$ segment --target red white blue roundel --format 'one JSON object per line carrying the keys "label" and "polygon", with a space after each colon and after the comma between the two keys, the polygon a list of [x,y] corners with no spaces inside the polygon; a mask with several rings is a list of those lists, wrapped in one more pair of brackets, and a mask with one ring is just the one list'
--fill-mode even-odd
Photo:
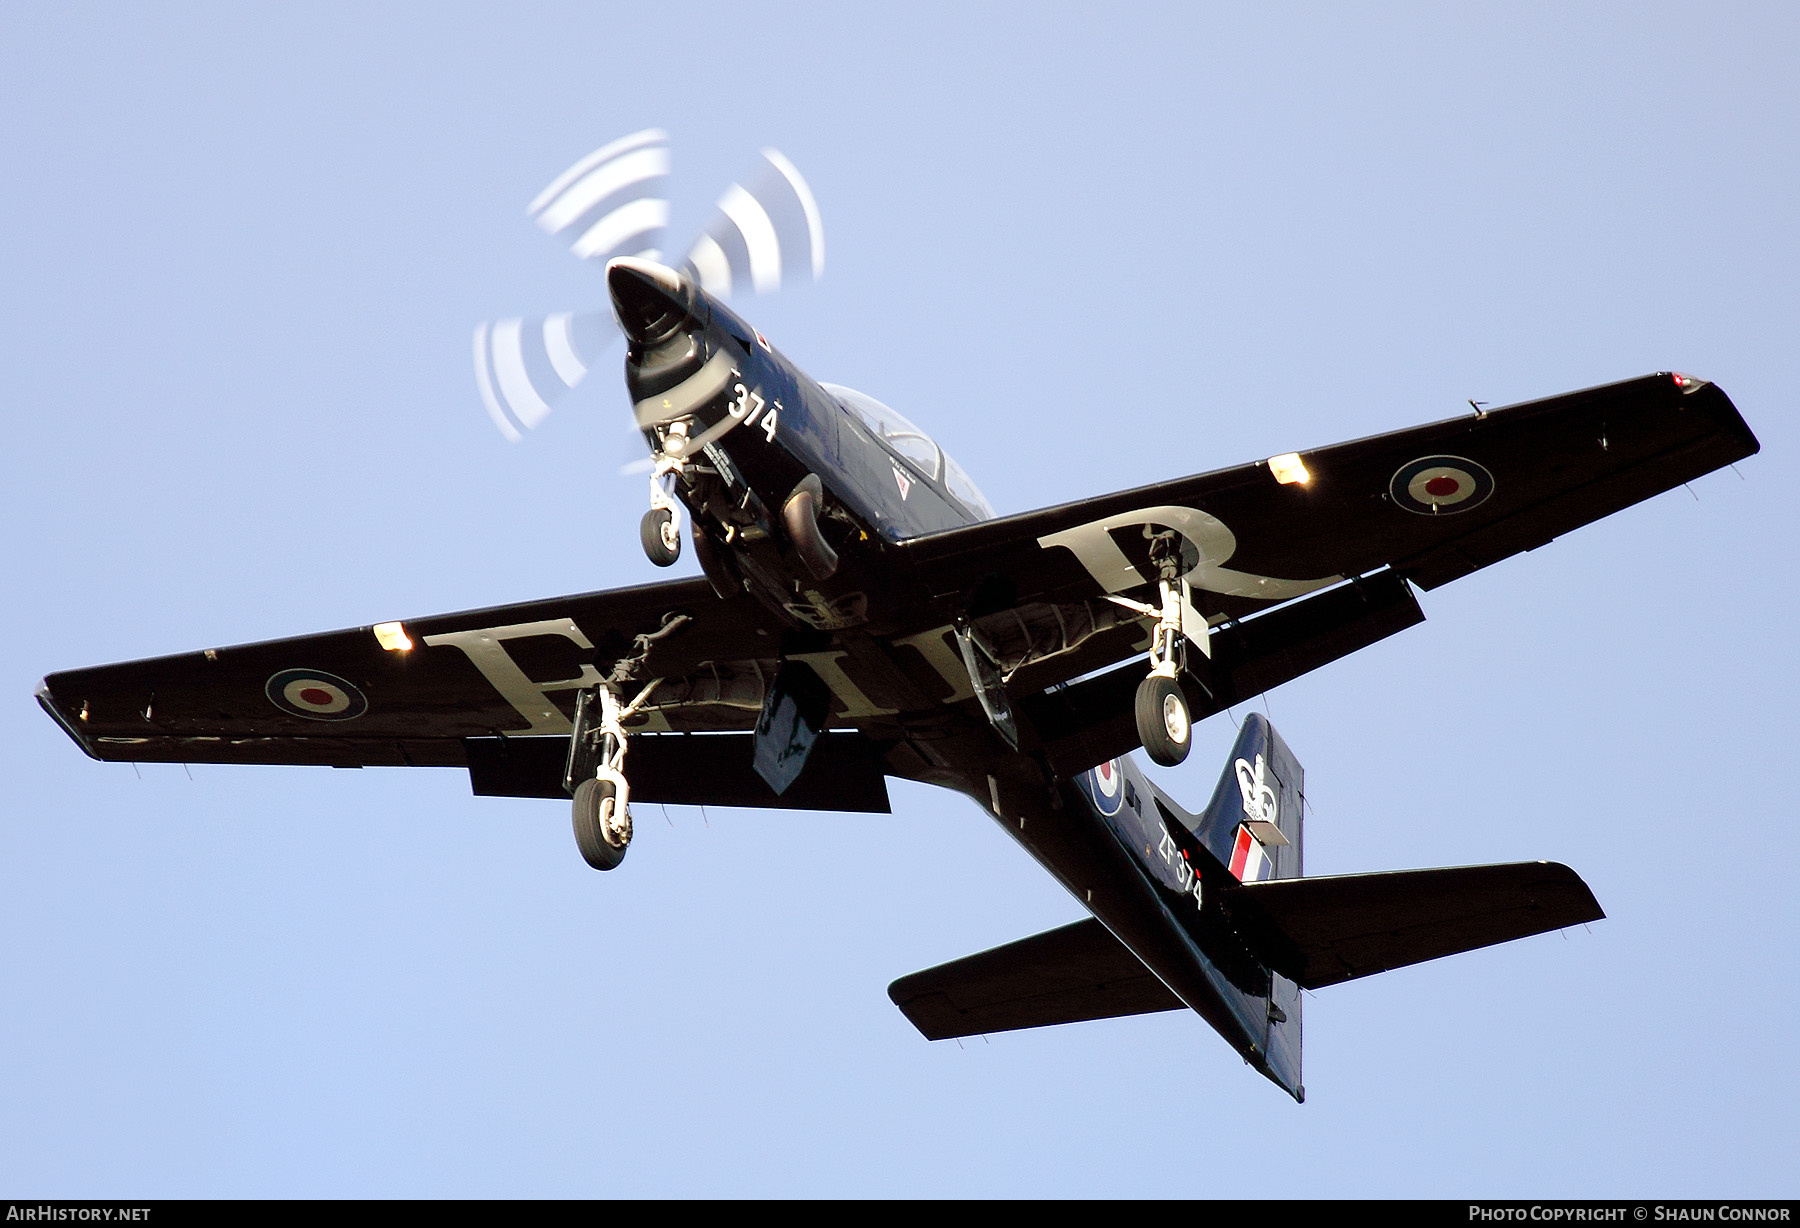
{"label": "red white blue roundel", "polygon": [[1118,760],[1110,760],[1099,765],[1086,774],[1093,799],[1101,814],[1109,816],[1117,813],[1122,805],[1123,791],[1123,778]]}
{"label": "red white blue roundel", "polygon": [[288,669],[273,675],[265,686],[265,694],[275,706],[285,712],[310,719],[336,721],[353,719],[363,714],[368,706],[365,696],[349,681],[323,671],[303,669]]}
{"label": "red white blue roundel", "polygon": [[1411,461],[1396,471],[1390,482],[1389,493],[1395,503],[1406,510],[1422,514],[1449,514],[1470,510],[1485,501],[1493,492],[1495,484],[1491,474],[1483,466],[1469,459],[1451,456],[1430,456]]}

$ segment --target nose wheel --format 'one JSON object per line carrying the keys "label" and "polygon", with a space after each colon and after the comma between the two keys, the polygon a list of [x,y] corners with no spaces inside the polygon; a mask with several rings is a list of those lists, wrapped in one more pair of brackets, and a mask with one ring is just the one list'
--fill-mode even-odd
{"label": "nose wheel", "polygon": [[652,563],[660,567],[670,566],[678,560],[681,550],[681,506],[673,494],[675,478],[683,469],[685,461],[681,456],[670,452],[670,447],[678,454],[686,444],[685,430],[677,436],[672,430],[664,443],[664,450],[658,453],[650,480],[650,507],[640,523],[640,541],[646,555]]}
{"label": "nose wheel", "polygon": [[643,517],[640,526],[641,543],[648,559],[657,566],[664,567],[673,565],[679,559],[681,548],[680,530],[672,509],[652,507]]}

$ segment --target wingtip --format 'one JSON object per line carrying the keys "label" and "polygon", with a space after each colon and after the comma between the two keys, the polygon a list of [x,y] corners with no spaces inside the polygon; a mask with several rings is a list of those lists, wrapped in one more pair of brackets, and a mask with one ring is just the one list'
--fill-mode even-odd
{"label": "wingtip", "polygon": [[80,730],[57,705],[49,687],[47,677],[40,681],[34,693],[34,697],[46,713],[76,744],[88,757],[97,761],[101,760]]}

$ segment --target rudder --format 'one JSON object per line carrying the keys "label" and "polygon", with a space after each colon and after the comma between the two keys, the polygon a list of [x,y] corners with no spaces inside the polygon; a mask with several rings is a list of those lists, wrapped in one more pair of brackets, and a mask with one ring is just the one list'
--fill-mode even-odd
{"label": "rudder", "polygon": [[1288,746],[1264,715],[1248,714],[1215,790],[1194,832],[1204,847],[1242,883],[1301,877],[1303,870],[1304,771]]}

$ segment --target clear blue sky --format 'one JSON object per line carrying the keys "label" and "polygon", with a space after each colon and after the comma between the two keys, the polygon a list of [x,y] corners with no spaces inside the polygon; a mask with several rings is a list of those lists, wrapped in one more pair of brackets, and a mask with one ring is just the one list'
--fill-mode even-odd
{"label": "clear blue sky", "polygon": [[[1351,16],[1311,6],[892,6],[592,5],[244,6],[9,3],[0,8],[0,568],[0,765],[0,1195],[1793,1195],[1796,1146],[1795,642],[1798,17],[1790,5],[1400,5]],[[1082,911],[970,802],[901,783],[885,817],[648,809],[620,873],[587,870],[558,803],[472,798],[460,772],[96,765],[29,698],[50,670],[645,581],[621,384],[599,374],[522,445],[502,441],[474,392],[468,337],[481,319],[602,305],[601,279],[527,222],[524,204],[576,156],[648,124],[672,132],[680,235],[767,143],[809,176],[826,219],[826,279],[743,310],[814,375],[864,388],[933,430],[1006,512],[1230,464],[1671,367],[1718,380],[1763,439],[1763,455],[1425,597],[1427,624],[1269,695],[1267,709],[1308,769],[1312,873],[1551,858],[1585,874],[1608,921],[1320,992],[1307,1001],[1306,1106],[1295,1106],[1183,1013],[928,1045],[885,998],[893,977],[1077,918]],[[1209,792],[1233,729],[1215,717],[1169,787],[1194,803]]]}

